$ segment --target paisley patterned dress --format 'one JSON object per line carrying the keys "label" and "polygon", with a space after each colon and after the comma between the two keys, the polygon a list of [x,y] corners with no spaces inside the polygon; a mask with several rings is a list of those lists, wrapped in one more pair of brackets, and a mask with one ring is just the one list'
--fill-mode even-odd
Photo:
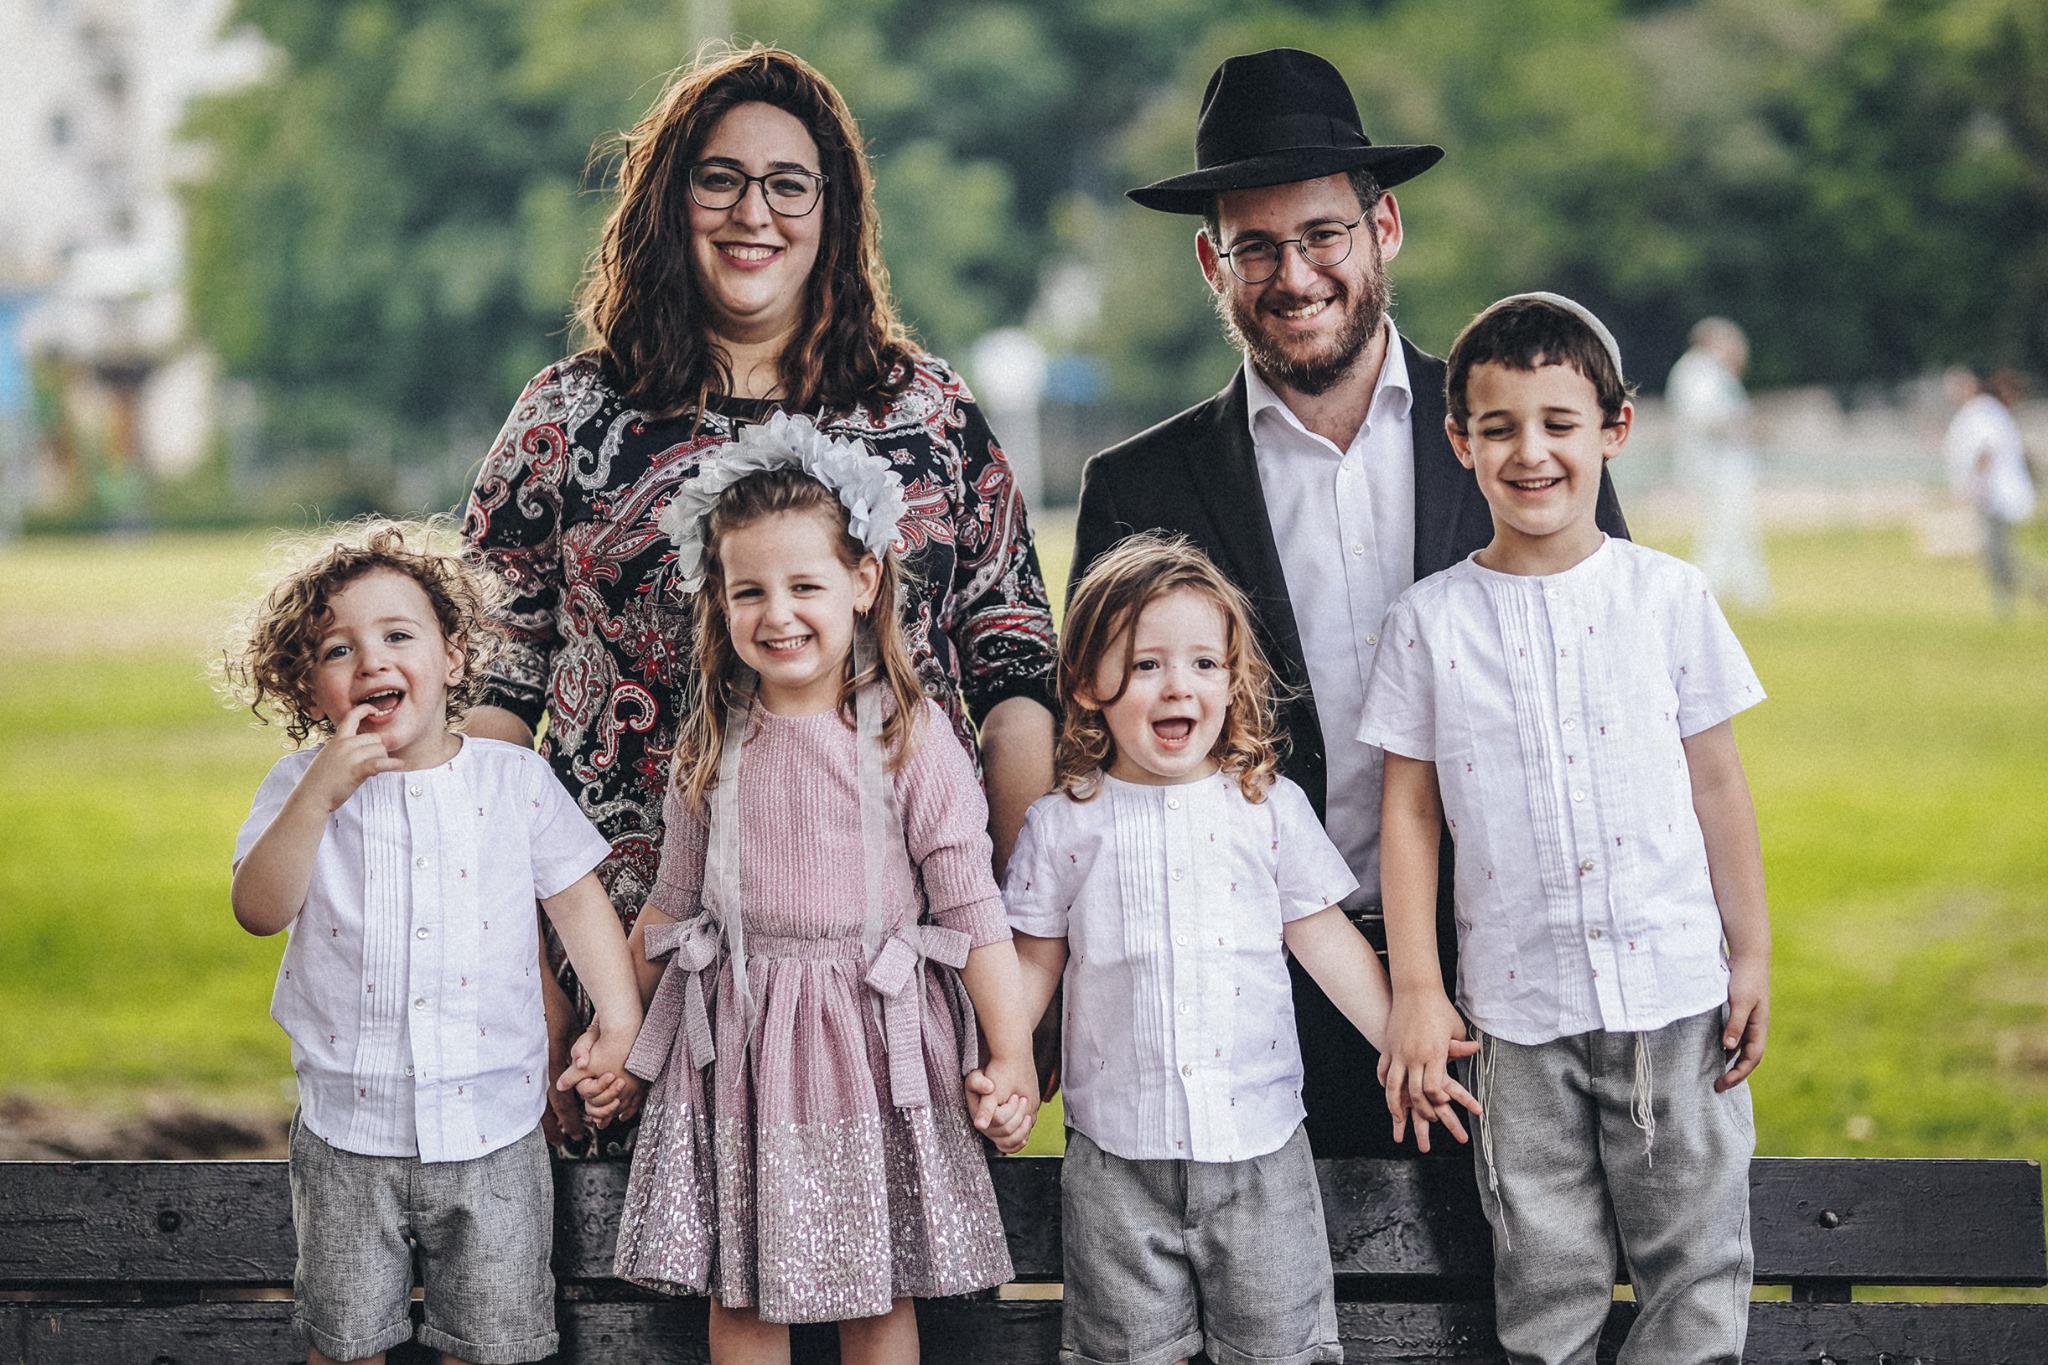
{"label": "paisley patterned dress", "polygon": [[[743,428],[772,414],[774,405],[737,399],[659,419],[627,407],[595,358],[586,353],[554,365],[529,382],[481,466],[465,513],[463,539],[507,590],[499,618],[508,639],[488,674],[482,701],[547,727],[542,750],[583,811],[613,844],[599,875],[628,928],[653,885],[663,832],[662,803],[679,716],[693,686],[691,609],[677,591],[674,547],[657,523],[674,490]],[[915,582],[903,619],[911,653],[927,693],[944,709],[969,752],[975,752],[971,721],[1010,696],[1026,696],[1051,706],[1055,650],[1050,611],[1021,497],[1008,464],[962,380],[942,360],[919,354],[904,392],[885,406],[817,418],[832,435],[862,439],[901,473],[909,506],[897,545]],[[551,933],[548,946],[557,974],[587,1020],[591,1008]],[[616,1125],[603,1136],[606,1150],[623,1150],[629,1137]]]}

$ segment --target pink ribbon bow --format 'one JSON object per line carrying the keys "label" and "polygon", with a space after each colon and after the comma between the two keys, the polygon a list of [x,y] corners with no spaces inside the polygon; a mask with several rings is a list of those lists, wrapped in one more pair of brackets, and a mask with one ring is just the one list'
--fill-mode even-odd
{"label": "pink ribbon bow", "polygon": [[678,1035],[684,1040],[684,1054],[691,1068],[700,1069],[714,1061],[716,1054],[702,974],[719,960],[723,942],[720,926],[710,912],[702,911],[691,919],[651,925],[644,936],[646,956],[650,961],[673,955],[647,1011],[643,1025],[626,1063],[627,1070],[650,1083],[659,1077]]}
{"label": "pink ribbon bow", "polygon": [[[937,925],[908,925],[884,943],[863,980],[883,998],[885,1044],[889,1055],[892,1102],[897,1108],[925,1108],[932,1101],[922,1048],[923,1000],[919,962],[926,957],[956,969],[964,966],[971,946],[969,934]],[[972,1023],[963,1027],[963,1071],[973,1065]]]}

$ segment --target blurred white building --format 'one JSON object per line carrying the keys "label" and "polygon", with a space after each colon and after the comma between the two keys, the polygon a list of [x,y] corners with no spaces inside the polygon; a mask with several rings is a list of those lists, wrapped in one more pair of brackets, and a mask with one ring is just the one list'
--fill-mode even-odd
{"label": "blurred white building", "polygon": [[172,474],[202,459],[212,435],[214,390],[211,362],[190,342],[182,301],[183,220],[175,186],[197,169],[197,149],[179,141],[179,128],[194,97],[253,80],[265,71],[266,49],[253,33],[221,34],[233,0],[0,0],[0,228],[0,422],[33,358],[58,362],[68,426],[98,444],[108,460]]}

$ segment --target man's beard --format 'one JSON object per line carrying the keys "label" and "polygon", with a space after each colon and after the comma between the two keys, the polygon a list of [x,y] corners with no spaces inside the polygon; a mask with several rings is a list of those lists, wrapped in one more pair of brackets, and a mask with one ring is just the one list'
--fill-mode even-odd
{"label": "man's beard", "polygon": [[1212,300],[1228,341],[1249,357],[1260,373],[1268,380],[1305,395],[1322,395],[1343,379],[1380,330],[1391,303],[1391,284],[1383,269],[1378,241],[1367,233],[1373,264],[1368,279],[1345,285],[1345,297],[1352,305],[1345,325],[1320,352],[1304,354],[1275,343],[1262,328],[1255,307],[1238,296],[1237,291],[1212,293]]}

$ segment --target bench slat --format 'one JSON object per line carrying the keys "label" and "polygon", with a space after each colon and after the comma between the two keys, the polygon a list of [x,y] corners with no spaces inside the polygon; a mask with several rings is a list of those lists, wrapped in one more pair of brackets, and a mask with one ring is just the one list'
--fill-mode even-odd
{"label": "bench slat", "polygon": [[2048,1283],[2048,1248],[2044,1248],[2042,1183],[2039,1163],[2019,1160],[1871,1159],[1760,1159],[1751,1166],[1753,1232],[1760,1280],[1814,1279],[1874,1284],[1945,1284],[2033,1286]]}
{"label": "bench slat", "polygon": [[[1877,1365],[1881,1356],[1946,1365],[1995,1361],[2010,1365],[2048,1365],[2048,1305],[1859,1304],[1804,1305],[1777,1302],[1752,1304],[1747,1365],[1805,1365],[1826,1358],[1843,1365]],[[109,1360],[153,1361],[163,1365],[269,1365],[301,1355],[289,1329],[288,1302],[156,1306],[0,1304],[0,1358],[17,1365],[96,1365]],[[1489,1304],[1470,1302],[1443,1304],[1347,1304],[1340,1306],[1340,1331],[1350,1360],[1378,1365],[1501,1365]],[[621,1360],[706,1365],[705,1312],[701,1299],[653,1303],[564,1303],[559,1310],[564,1365],[604,1365]],[[1058,1356],[1059,1306],[1051,1302],[980,1301],[920,1304],[924,1356],[935,1362],[975,1361],[979,1365],[1052,1365]],[[829,1365],[838,1358],[831,1328],[806,1328],[795,1334],[796,1365]],[[1606,1362],[1633,1312],[1633,1305],[1618,1304],[1600,1354]],[[410,1345],[390,1354],[394,1365],[423,1365],[432,1358]]]}
{"label": "bench slat", "polygon": [[[1759,1159],[1752,1166],[1753,1231],[1759,1280],[1883,1284],[2039,1285],[2048,1282],[2040,1167],[2028,1161]],[[288,1284],[295,1258],[283,1162],[0,1163],[0,1287],[95,1283],[256,1286]],[[1344,1276],[1450,1281],[1449,1294],[1484,1294],[1491,1249],[1468,1168],[1457,1162],[1346,1161],[1320,1163],[1335,1268]],[[557,1269],[569,1281],[608,1279],[625,1176],[620,1163],[568,1163],[557,1165]],[[994,1162],[993,1172],[1020,1280],[1052,1280],[1061,1273],[1057,1159],[1024,1159]]]}

